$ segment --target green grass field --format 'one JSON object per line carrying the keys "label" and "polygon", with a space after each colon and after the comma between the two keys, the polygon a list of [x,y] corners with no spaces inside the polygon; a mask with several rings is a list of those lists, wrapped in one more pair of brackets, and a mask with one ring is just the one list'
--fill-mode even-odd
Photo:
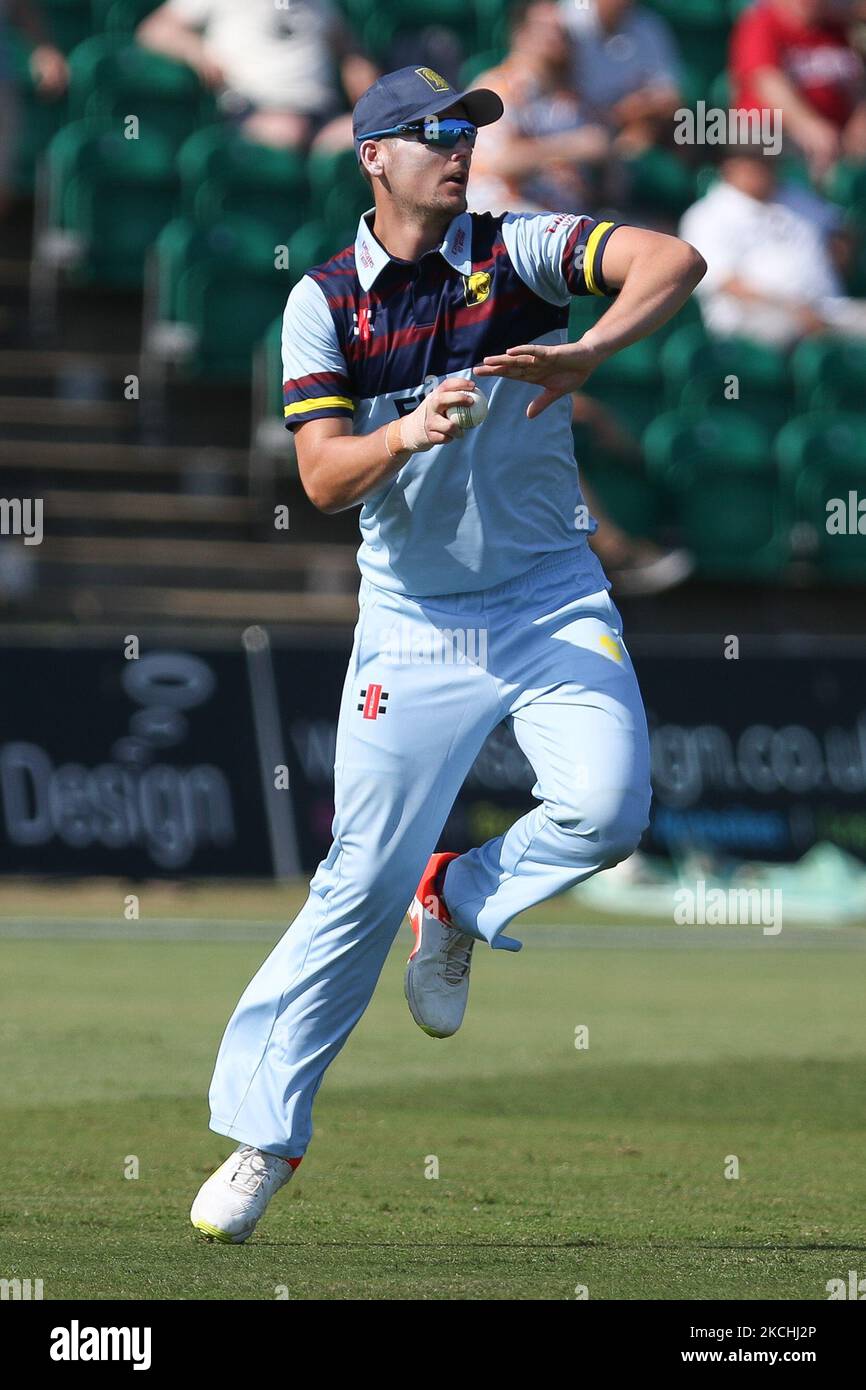
{"label": "green grass field", "polygon": [[[300,896],[271,888],[142,889],[142,921],[122,921],[122,889],[93,886],[0,893],[0,978],[2,982],[0,1277],[43,1278],[45,1298],[200,1299],[574,1299],[579,1285],[594,1299],[826,1299],[826,1280],[865,1270],[863,985],[866,931],[792,928],[766,939],[758,928],[683,928],[584,921],[574,898],[547,905],[522,922],[523,954],[477,952],[467,1024],[454,1040],[430,1041],[413,1025],[401,992],[408,926],[389,960],[372,1006],[327,1077],[317,1102],[317,1135],[306,1160],[248,1246],[228,1247],[203,1243],[187,1222],[188,1207],[199,1183],[233,1145],[206,1130],[206,1093],[215,1049],[232,1005]],[[589,1026],[589,1049],[575,1049],[577,1026]],[[724,1177],[729,1155],[739,1158],[739,1179]],[[123,1176],[131,1155],[138,1159],[139,1177]]]}

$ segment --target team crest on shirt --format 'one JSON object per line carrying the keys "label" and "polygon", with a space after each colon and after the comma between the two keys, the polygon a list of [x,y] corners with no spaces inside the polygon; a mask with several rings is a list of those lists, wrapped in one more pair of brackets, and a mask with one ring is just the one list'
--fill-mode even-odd
{"label": "team crest on shirt", "polygon": [[416,74],[422,78],[435,92],[450,91],[451,87],[447,80],[430,68],[424,67],[415,70]]}
{"label": "team crest on shirt", "polygon": [[489,272],[484,271],[480,272],[474,272],[467,276],[463,276],[464,292],[467,306],[473,306],[483,303],[489,298],[491,291],[492,278]]}

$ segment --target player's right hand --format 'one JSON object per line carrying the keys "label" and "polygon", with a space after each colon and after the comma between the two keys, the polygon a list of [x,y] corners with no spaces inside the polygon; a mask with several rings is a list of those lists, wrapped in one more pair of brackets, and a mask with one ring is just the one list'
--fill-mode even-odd
{"label": "player's right hand", "polygon": [[473,382],[466,378],[449,378],[429,392],[419,406],[400,420],[401,438],[404,449],[414,452],[424,452],[438,445],[449,443],[463,434],[455,420],[447,418],[446,411],[452,405],[471,404],[475,387]]}

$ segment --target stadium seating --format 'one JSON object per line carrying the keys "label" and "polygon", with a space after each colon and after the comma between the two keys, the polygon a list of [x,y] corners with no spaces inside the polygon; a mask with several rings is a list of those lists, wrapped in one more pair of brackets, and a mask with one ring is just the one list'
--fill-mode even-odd
{"label": "stadium seating", "polygon": [[627,161],[630,181],[630,200],[654,220],[668,219],[676,222],[697,197],[695,175],[674,153],[661,148],[650,148]]}
{"label": "stadium seating", "polygon": [[685,70],[687,95],[691,96],[694,90],[699,95],[708,88],[715,77],[726,52],[730,23],[730,14],[725,0],[652,0],[650,6],[665,18],[674,32]]}
{"label": "stadium seating", "polygon": [[315,150],[310,156],[307,164],[310,190],[310,207],[315,209],[316,219],[324,224],[331,237],[330,255],[353,239],[360,215],[374,205],[372,191],[360,173],[353,148],[333,152]]}
{"label": "stadium seating", "polygon": [[39,94],[30,72],[26,47],[14,40],[10,45],[10,55],[17,88],[19,106],[17,139],[12,170],[12,184],[17,192],[24,194],[33,191],[37,164],[51,140],[61,130],[68,119],[68,101],[65,94],[59,99],[47,100]]}
{"label": "stadium seating", "polygon": [[240,379],[248,376],[252,355],[275,316],[284,306],[288,291],[288,273],[275,267],[271,228],[248,218],[233,216],[207,228],[180,218],[164,227],[155,245],[155,321],[146,326],[145,355],[167,355],[165,344],[181,344],[185,350],[171,353],[186,373],[224,379]]}
{"label": "stadium seating", "polygon": [[862,409],[866,384],[866,343],[857,340],[828,337],[807,337],[797,347],[792,355],[791,366],[798,408],[802,412],[833,408],[848,410]]}
{"label": "stadium seating", "polygon": [[[863,583],[866,579],[866,516],[860,518],[857,512],[858,500],[866,497],[866,441],[862,413],[829,411],[819,411],[792,419],[779,433],[775,442],[775,453],[787,493],[793,498],[796,520],[808,529],[818,563],[825,576],[836,581]],[[827,530],[833,500],[846,509],[849,520],[843,531]]]}
{"label": "stadium seating", "polygon": [[606,361],[593,373],[587,385],[587,393],[612,409],[622,423],[628,425],[637,438],[658,412],[661,395],[662,382],[658,346],[652,339],[645,339],[622,350]]}
{"label": "stadium seating", "polygon": [[355,228],[347,229],[344,238],[334,237],[324,222],[313,220],[306,223],[293,234],[289,241],[289,280],[293,286],[303,275],[307,269],[326,260],[338,250],[354,240]]}
{"label": "stadium seating", "polygon": [[462,88],[469,88],[477,84],[477,80],[481,74],[499,65],[505,56],[507,50],[503,47],[496,47],[477,53],[466,59],[460,70],[459,81]]}
{"label": "stadium seating", "polygon": [[293,435],[285,429],[282,383],[282,313],[272,323],[254,352],[252,384],[252,420],[250,464],[259,497],[271,503],[280,477],[285,477],[287,463],[292,459],[294,448]]}
{"label": "stadium seating", "polygon": [[344,0],[343,8],[350,21],[374,52],[384,53],[397,32],[415,32],[425,27],[434,25],[449,28],[459,37],[467,53],[503,44],[506,36],[506,7],[498,0]]}
{"label": "stadium seating", "polygon": [[93,15],[90,0],[41,0],[40,9],[44,15],[47,30],[53,42],[67,55],[93,32]]}
{"label": "stadium seating", "polygon": [[112,35],[131,36],[141,21],[156,8],[161,0],[93,0],[93,11],[96,31]]}
{"label": "stadium seating", "polygon": [[[15,169],[16,187],[29,189],[40,152],[47,151],[40,251],[56,236],[57,265],[79,281],[129,288],[141,283],[146,252],[152,250],[152,278],[147,286],[144,340],[188,375],[244,380],[254,353],[262,418],[280,424],[280,324],[287,291],[307,269],[353,241],[359,216],[373,201],[351,149],[308,156],[255,146],[218,121],[214,102],[191,69],[135,46],[132,35],[158,0],[42,0],[51,32],[70,57],[71,83],[68,101],[42,102],[28,76],[25,44],[15,49],[23,116]],[[827,337],[804,340],[789,357],[751,342],[710,340],[693,298],[668,326],[602,365],[587,383],[586,394],[603,404],[646,451],[646,472],[574,427],[579,464],[611,516],[634,533],[664,535],[675,518],[706,575],[764,577],[782,571],[791,554],[790,525],[817,527],[826,498],[863,485],[861,453],[852,436],[854,413],[860,411],[866,370],[866,346]],[[465,55],[459,79],[468,85],[505,55],[507,8],[498,0],[339,0],[341,8],[380,62],[401,51],[407,36],[437,24],[451,29]],[[725,63],[730,27],[748,0],[643,0],[671,23],[683,57],[684,99],[727,108],[731,95]],[[630,161],[632,180],[625,220],[668,226],[718,177],[711,163],[698,171],[674,149],[650,149]],[[849,288],[866,294],[866,177],[858,166],[840,165],[828,191],[862,235]],[[820,533],[816,553],[824,574],[844,580],[862,571],[862,537],[828,537]],[[572,302],[568,336],[578,338],[609,305],[594,296]],[[808,169],[785,157],[784,176],[808,184]],[[122,120],[132,113],[139,118],[138,140],[125,140]],[[274,268],[274,250],[288,244],[289,270]],[[724,401],[725,381],[735,375],[740,399]]]}
{"label": "stadium seating", "polygon": [[769,433],[757,420],[745,415],[732,403],[727,407],[676,410],[656,417],[644,434],[643,445],[648,475],[670,493],[684,543],[693,551],[704,574],[721,578],[773,579],[791,555],[791,516],[773,463]]}
{"label": "stadium seating", "polygon": [[176,208],[179,189],[172,146],[157,132],[129,141],[117,130],[105,129],[92,120],[71,123],[57,134],[48,149],[48,228],[63,231],[76,242],[75,272],[78,278],[118,286],[140,285],[146,251]]}
{"label": "stadium seating", "polygon": [[647,478],[636,458],[634,462],[600,446],[584,425],[574,425],[573,432],[575,454],[581,477],[590,484],[593,496],[598,498],[605,512],[618,525],[635,536],[654,537],[663,530],[669,508],[665,489]]}
{"label": "stadium seating", "polygon": [[866,202],[866,167],[841,160],[834,168],[827,190],[827,197],[848,209],[854,208],[859,204]]}
{"label": "stadium seating", "polygon": [[73,117],[101,116],[119,123],[128,121],[132,112],[137,119],[139,132],[144,136],[156,131],[171,141],[176,148],[209,118],[214,119],[213,99],[202,87],[196,74],[187,66],[115,38],[101,36],[86,40],[75,49],[70,58],[70,111]]}
{"label": "stadium seating", "polygon": [[242,214],[270,227],[274,243],[284,242],[308,217],[308,188],[305,159],[298,151],[276,149],[251,143],[224,125],[215,125],[196,132],[182,146],[178,155],[178,168],[181,181],[183,210],[186,215],[205,224],[216,222],[227,215]]}
{"label": "stadium seating", "polygon": [[[794,410],[793,391],[786,354],[768,346],[743,339],[710,339],[701,326],[693,324],[676,329],[663,344],[660,355],[665,384],[665,400],[670,409],[679,406],[722,405],[728,400],[738,400],[750,416],[763,422],[774,431],[789,419]],[[726,396],[725,392],[736,389],[737,396]]]}

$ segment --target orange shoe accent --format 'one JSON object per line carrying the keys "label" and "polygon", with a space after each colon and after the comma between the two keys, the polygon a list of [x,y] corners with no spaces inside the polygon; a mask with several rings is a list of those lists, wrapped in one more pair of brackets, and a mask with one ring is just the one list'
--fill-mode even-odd
{"label": "orange shoe accent", "polygon": [[409,919],[415,938],[415,947],[409,958],[411,962],[420,945],[421,915],[425,908],[441,922],[447,925],[453,925],[449,916],[439,883],[447,864],[461,856],[455,852],[434,853],[429,859],[409,910]]}

